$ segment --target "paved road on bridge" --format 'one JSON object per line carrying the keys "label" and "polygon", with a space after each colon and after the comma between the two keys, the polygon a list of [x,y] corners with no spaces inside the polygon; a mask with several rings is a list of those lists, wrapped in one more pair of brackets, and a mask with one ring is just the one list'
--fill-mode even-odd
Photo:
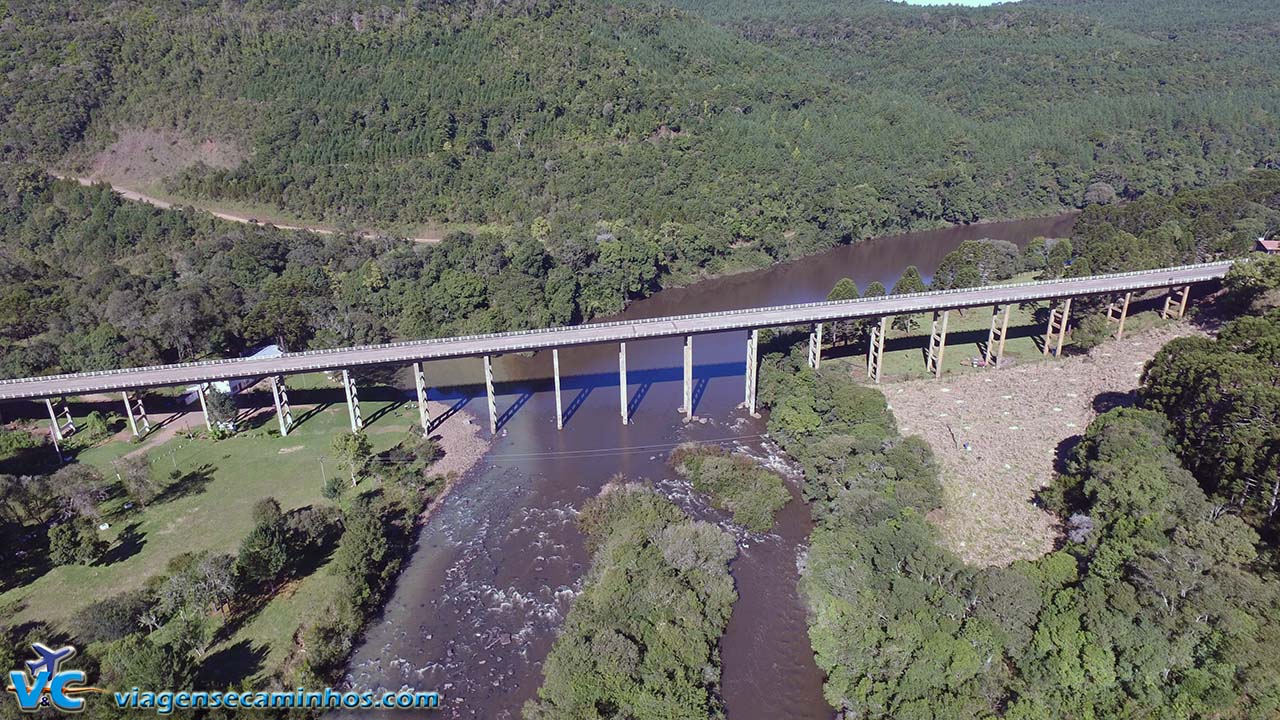
{"label": "paved road on bridge", "polygon": [[285,354],[274,358],[242,358],[0,381],[0,400],[52,398],[102,392],[194,384],[202,382],[356,368],[361,366],[403,364],[428,360],[476,356],[738,330],[746,330],[1004,304],[1176,287],[1223,278],[1233,262],[1227,261],[1147,271],[976,288],[740,310],[463,337],[448,338]]}

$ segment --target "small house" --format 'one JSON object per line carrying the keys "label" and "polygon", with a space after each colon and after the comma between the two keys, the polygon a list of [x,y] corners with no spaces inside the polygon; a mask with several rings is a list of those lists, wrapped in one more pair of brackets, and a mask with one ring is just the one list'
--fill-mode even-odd
{"label": "small house", "polygon": [[[209,388],[230,395],[234,395],[256,384],[261,378],[239,378],[226,381],[214,381],[207,384]],[[246,357],[260,359],[278,357],[284,354],[278,346],[273,344],[261,348]],[[183,396],[184,404],[196,403],[198,390],[197,386],[190,386]]]}

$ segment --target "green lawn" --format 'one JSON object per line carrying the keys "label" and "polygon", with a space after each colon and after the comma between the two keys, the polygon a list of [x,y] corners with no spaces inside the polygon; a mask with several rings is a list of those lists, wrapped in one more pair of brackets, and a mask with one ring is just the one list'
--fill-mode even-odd
{"label": "green lawn", "polygon": [[[146,509],[125,509],[122,496],[103,504],[104,520],[112,525],[102,536],[112,544],[102,565],[56,567],[29,584],[0,595],[0,603],[11,626],[36,619],[61,624],[76,611],[97,600],[143,585],[147,578],[163,572],[170,559],[182,553],[205,551],[235,553],[252,526],[252,505],[261,498],[274,497],[284,510],[329,503],[320,493],[324,476],[338,472],[330,449],[333,437],[348,429],[347,407],[340,400],[309,418],[286,437],[278,437],[274,415],[263,415],[256,426],[226,440],[189,439],[180,435],[148,450],[154,475],[167,481],[175,467],[183,475]],[[335,584],[322,566],[316,573],[287,585],[268,605],[212,652],[242,643],[264,654],[259,670],[272,671],[289,651],[294,633],[304,618],[316,616]],[[391,411],[368,426],[368,433],[375,452],[387,450],[409,435],[418,419],[412,403]],[[109,478],[113,476],[112,461],[139,447],[131,442],[111,441],[79,453],[77,460],[97,467]],[[385,402],[363,402],[362,407],[366,421],[389,404]],[[321,386],[323,381],[300,380],[298,386]],[[294,407],[295,418],[302,416],[306,409]]]}

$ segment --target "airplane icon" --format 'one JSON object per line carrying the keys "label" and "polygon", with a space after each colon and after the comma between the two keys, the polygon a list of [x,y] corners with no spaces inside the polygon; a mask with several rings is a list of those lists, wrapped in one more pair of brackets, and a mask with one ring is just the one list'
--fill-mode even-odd
{"label": "airplane icon", "polygon": [[75,654],[76,649],[70,645],[54,651],[42,643],[33,643],[32,647],[38,655],[38,659],[25,662],[27,669],[32,678],[38,677],[41,672],[47,670],[50,677],[56,675],[62,662],[68,659]]}

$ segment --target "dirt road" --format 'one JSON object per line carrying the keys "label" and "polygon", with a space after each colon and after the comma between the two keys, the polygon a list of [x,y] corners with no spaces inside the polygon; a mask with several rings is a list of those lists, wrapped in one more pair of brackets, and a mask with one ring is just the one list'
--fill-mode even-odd
{"label": "dirt road", "polygon": [[1038,557],[1051,550],[1059,533],[1055,517],[1033,503],[1035,494],[1053,479],[1055,457],[1079,435],[1099,412],[1129,401],[1144,365],[1165,343],[1179,336],[1203,333],[1186,322],[1153,329],[1100,346],[1089,355],[943,379],[912,381],[882,387],[905,435],[916,434],[926,438],[943,465],[944,509],[933,518],[948,546],[970,564],[988,566]]}
{"label": "dirt road", "polygon": [[[231,212],[202,204],[188,203],[180,203],[210,214],[218,218],[236,223],[271,225],[279,229],[295,231],[305,231],[323,235],[332,235],[337,231],[331,227],[312,225],[299,226],[286,224],[261,222],[250,216]],[[127,200],[141,202],[165,209],[173,207],[175,203],[143,193],[111,182],[112,190]],[[51,173],[55,178],[74,180],[86,186],[103,181],[84,177],[62,175]],[[433,236],[407,238],[416,243],[437,243],[442,241],[443,237]],[[389,235],[369,230],[362,230],[357,233],[362,237],[375,237]]]}

